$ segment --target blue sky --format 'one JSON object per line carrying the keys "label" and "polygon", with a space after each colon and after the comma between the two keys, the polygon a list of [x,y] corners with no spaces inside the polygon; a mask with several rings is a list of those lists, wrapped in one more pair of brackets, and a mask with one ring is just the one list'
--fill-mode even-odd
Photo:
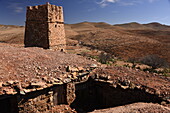
{"label": "blue sky", "polygon": [[45,4],[46,2],[50,2],[52,4],[59,5],[64,7],[65,19],[65,23],[76,23],[85,21],[94,22],[105,22],[111,24],[119,24],[131,22],[147,23],[154,22],[158,22],[164,24],[170,25],[170,0],[0,0],[0,24],[17,25],[25,25],[26,6],[32,6],[36,5]]}

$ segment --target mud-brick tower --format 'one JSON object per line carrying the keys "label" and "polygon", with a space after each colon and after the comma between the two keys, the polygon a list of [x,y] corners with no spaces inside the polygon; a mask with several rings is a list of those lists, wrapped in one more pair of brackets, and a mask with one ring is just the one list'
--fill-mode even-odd
{"label": "mud-brick tower", "polygon": [[52,5],[48,3],[44,5],[33,6],[29,6],[27,7],[26,22],[25,33],[25,37],[24,41],[25,47],[41,47],[45,49],[52,49],[61,50],[65,49],[66,42],[65,39],[64,21],[63,16],[63,8],[60,6],[58,6]]}

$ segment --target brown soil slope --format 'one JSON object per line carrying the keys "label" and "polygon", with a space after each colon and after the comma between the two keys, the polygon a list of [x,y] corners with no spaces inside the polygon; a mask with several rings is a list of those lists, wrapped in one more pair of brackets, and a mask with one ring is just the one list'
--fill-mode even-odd
{"label": "brown soil slope", "polygon": [[[149,55],[156,54],[165,59],[170,63],[170,37],[169,39],[170,31],[170,27],[165,25],[162,25],[158,23],[143,24],[135,23],[131,23],[119,25],[110,25],[106,23],[100,22],[101,23],[86,22],[82,22],[84,23],[72,24],[67,24],[65,25],[67,41],[68,44],[73,43],[80,43],[84,45],[100,49],[125,59],[128,59],[132,57],[140,58],[144,56]],[[0,28],[0,42],[3,42],[13,44],[22,44],[23,47],[24,33],[24,27],[9,26],[11,27],[5,26],[5,27],[1,25]]]}
{"label": "brown soil slope", "polygon": [[117,25],[112,27],[109,27],[109,29],[104,28],[104,27],[90,32],[80,33],[76,36],[70,36],[69,38],[76,40],[83,43],[83,45],[84,45],[100,49],[113,54],[117,56],[119,56],[125,59],[131,58],[133,57],[140,58],[147,55],[151,55],[155,54],[165,59],[170,63],[170,40],[169,36],[170,32],[170,27],[168,26],[160,25],[162,24],[155,25],[155,23],[147,24],[148,25],[143,25],[135,23],[131,24],[130,22],[130,24],[126,24],[126,27],[119,26]]}
{"label": "brown soil slope", "polygon": [[0,25],[0,42],[8,43],[15,44],[22,44],[23,46],[24,40],[24,27],[17,26],[5,25]]}

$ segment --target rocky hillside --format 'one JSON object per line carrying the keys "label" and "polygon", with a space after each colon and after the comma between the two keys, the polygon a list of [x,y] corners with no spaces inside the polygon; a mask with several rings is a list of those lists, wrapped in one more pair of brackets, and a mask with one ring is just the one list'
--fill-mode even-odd
{"label": "rocky hillside", "polygon": [[[166,60],[170,63],[170,37],[169,39],[170,31],[170,26],[168,26],[157,23],[142,24],[136,23],[130,23],[118,25],[111,25],[106,23],[100,22],[101,23],[87,22],[81,22],[83,23],[71,24],[66,24],[65,26],[66,32],[67,44],[73,44],[71,45],[81,44],[84,46],[88,46],[94,48],[100,49],[110,53],[127,60],[130,58],[141,58],[148,55],[157,55],[162,58]],[[13,44],[15,46],[19,44],[19,46],[23,46],[24,34],[24,27],[12,26],[7,26],[1,25],[0,28],[0,42]]]}
{"label": "rocky hillside", "polygon": [[150,23],[146,24],[141,24],[134,22],[130,22],[132,23],[120,24],[113,25],[116,26],[122,27],[126,29],[130,29],[133,30],[131,29],[135,30],[139,29],[140,30],[163,30],[167,31],[170,30],[170,26],[165,25],[155,22]]}
{"label": "rocky hillside", "polygon": [[[170,32],[170,27],[156,23],[145,24],[133,23],[119,25],[111,26],[107,25],[109,24],[101,23],[86,23],[86,25],[89,24],[95,28],[96,29],[94,29],[90,31],[83,31],[85,30],[81,29],[80,28],[78,32],[76,28],[72,27],[72,30],[77,33],[77,34],[73,36],[67,35],[68,39],[78,40],[80,42],[84,45],[103,50],[110,53],[127,60],[130,58],[134,58],[134,57],[139,59],[148,55],[157,55],[162,58],[166,60],[170,63],[170,40],[169,36]],[[73,26],[75,25],[70,25]]]}
{"label": "rocky hillside", "polygon": [[20,26],[8,25],[0,25],[0,42],[5,43],[18,44],[22,44],[23,46],[24,38],[24,27]]}

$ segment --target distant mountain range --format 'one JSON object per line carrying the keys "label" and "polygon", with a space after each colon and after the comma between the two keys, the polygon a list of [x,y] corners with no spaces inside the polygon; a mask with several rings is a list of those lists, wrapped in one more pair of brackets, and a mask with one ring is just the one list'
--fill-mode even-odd
{"label": "distant mountain range", "polygon": [[170,26],[164,25],[156,22],[145,24],[141,24],[134,22],[130,23],[122,24],[117,24],[113,26],[115,26],[124,27],[122,28],[129,29],[142,29],[157,30],[170,30]]}
{"label": "distant mountain range", "polygon": [[[170,30],[170,26],[161,24],[156,22],[154,22],[146,24],[142,24],[135,22],[127,23],[123,24],[119,24],[111,25],[107,23],[103,22],[80,22],[82,23],[70,24],[65,24],[66,28],[66,29],[71,27],[72,28],[74,29],[75,28],[87,29],[92,28],[90,29],[97,28],[103,28],[107,29],[114,28],[122,29],[120,28],[131,30],[140,30],[138,29],[142,30],[146,29],[151,30]],[[24,26],[10,25],[4,25],[0,24],[0,28],[12,28],[10,27],[15,28],[22,27]]]}

